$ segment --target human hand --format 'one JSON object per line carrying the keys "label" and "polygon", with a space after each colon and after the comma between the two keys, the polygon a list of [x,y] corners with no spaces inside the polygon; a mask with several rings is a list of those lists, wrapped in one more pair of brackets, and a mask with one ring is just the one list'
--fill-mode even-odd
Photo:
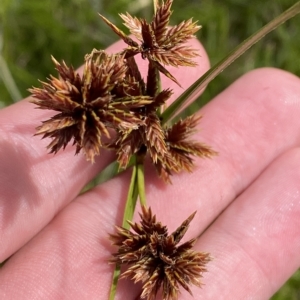
{"label": "human hand", "polygon": [[[200,123],[200,130],[194,137],[213,147],[220,155],[211,159],[196,159],[194,173],[183,173],[172,177],[173,185],[167,185],[159,180],[151,167],[146,170],[147,201],[159,220],[173,230],[194,211],[198,211],[184,240],[202,234],[194,247],[200,251],[210,252],[214,259],[207,265],[208,273],[204,274],[202,289],[191,287],[195,299],[268,299],[300,265],[300,197],[299,192],[300,166],[300,151],[298,147],[300,139],[300,79],[286,72],[273,69],[261,69],[250,72],[242,77],[202,109],[200,113],[204,116]],[[54,156],[46,154],[45,146],[50,142],[33,136],[35,127],[49,116],[49,111],[34,110],[28,99],[0,111],[1,148],[0,153],[0,233],[1,239],[0,262],[13,255],[0,271],[0,299],[107,299],[114,266],[107,263],[113,250],[107,235],[113,232],[115,223],[120,225],[130,177],[128,171],[81,196],[77,196],[83,186],[113,159],[112,154],[103,150],[93,166],[80,155],[74,157],[75,148],[69,147]],[[202,47],[196,44],[201,50],[197,68],[183,68],[170,71],[183,86],[187,87],[208,69],[208,59]],[[116,299],[135,299],[140,287],[126,280],[120,280]],[[174,99],[183,91],[162,76],[164,87],[174,88]],[[114,53],[124,47],[120,42],[110,48]],[[183,291],[180,299],[194,299]]]}

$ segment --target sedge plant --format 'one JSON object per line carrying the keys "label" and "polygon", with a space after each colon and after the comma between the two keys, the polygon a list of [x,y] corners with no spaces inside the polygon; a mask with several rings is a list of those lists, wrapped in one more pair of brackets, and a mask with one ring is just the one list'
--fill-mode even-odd
{"label": "sedge plant", "polygon": [[[72,142],[75,147],[75,154],[82,153],[92,164],[104,148],[115,152],[116,160],[97,176],[81,191],[83,192],[129,168],[133,169],[127,197],[122,225],[116,227],[116,232],[109,236],[116,249],[110,261],[116,265],[111,287],[110,300],[114,299],[119,277],[142,283],[139,298],[153,300],[160,290],[164,300],[178,299],[181,287],[191,293],[190,284],[201,286],[206,266],[211,259],[211,254],[204,252],[197,252],[192,249],[196,238],[180,243],[196,212],[192,213],[175,231],[169,234],[167,227],[159,222],[146,201],[144,168],[146,159],[150,160],[160,178],[167,184],[172,184],[172,176],[182,171],[193,172],[194,157],[209,158],[213,159],[218,150],[193,139],[193,133],[202,116],[185,114],[189,107],[181,108],[192,99],[198,99],[199,92],[223,70],[261,38],[282,23],[300,12],[300,1],[254,34],[208,71],[171,104],[168,104],[173,91],[168,87],[161,86],[161,76],[165,76],[180,86],[180,82],[168,71],[168,66],[193,68],[196,64],[194,59],[198,56],[197,51],[189,46],[188,42],[201,27],[194,19],[185,20],[173,27],[169,26],[173,0],[154,1],[154,14],[150,21],[134,17],[127,13],[119,15],[132,35],[126,34],[103,15],[99,16],[126,45],[120,53],[110,54],[103,50],[95,49],[84,57],[84,69],[82,74],[64,62],[59,62],[52,57],[58,76],[52,76],[39,87],[30,88],[34,103],[38,108],[55,111],[55,115],[37,127],[36,134],[52,140],[47,147],[50,153],[56,153]],[[135,58],[139,55],[148,63],[147,75],[144,79]],[[140,223],[133,223],[132,220],[138,199],[141,205]]]}

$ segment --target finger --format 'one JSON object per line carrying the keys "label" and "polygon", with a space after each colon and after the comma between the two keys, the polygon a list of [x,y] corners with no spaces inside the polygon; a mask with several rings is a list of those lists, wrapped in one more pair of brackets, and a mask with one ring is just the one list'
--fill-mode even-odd
{"label": "finger", "polygon": [[[208,265],[208,273],[205,274],[204,285],[201,291],[193,288],[194,295],[198,299],[269,299],[300,266],[300,217],[300,196],[299,191],[300,169],[300,149],[296,148],[287,152],[269,166],[244,193],[240,195],[212,225],[199,240],[195,248],[199,250],[209,251],[214,258]],[[194,299],[187,295],[182,299]]]}
{"label": "finger", "polygon": [[[0,298],[17,299],[33,299],[37,294],[42,299],[72,299],[77,300],[108,299],[114,266],[108,263],[113,250],[108,239],[108,233],[113,233],[116,214],[115,200],[120,198],[125,199],[128,185],[127,175],[123,174],[123,184],[114,185],[115,179],[106,184],[107,192],[99,187],[79,197],[59,213],[49,224],[18,252],[12,256],[0,271]],[[125,289],[118,290],[117,299],[131,299],[132,293],[138,287],[129,288],[124,287],[125,282],[121,281],[120,286]]]}
{"label": "finger", "polygon": [[[35,110],[33,105],[27,99],[0,111],[0,134],[1,138],[0,163],[0,212],[1,218],[0,233],[1,239],[0,250],[0,262],[6,258],[38,232],[41,228],[51,220],[55,214],[78,194],[82,187],[112,160],[113,155],[103,150],[100,156],[93,166],[80,155],[74,157],[74,147],[67,147],[65,151],[61,151],[55,156],[47,154],[46,145],[49,144],[49,139],[42,140],[38,137],[32,137],[35,131],[35,127],[39,125],[41,121],[49,118],[52,113],[42,110]],[[197,41],[193,40],[193,47],[199,49],[201,55],[198,59],[199,66],[192,71],[190,67],[172,70],[185,87],[208,69],[208,60],[203,48]],[[119,42],[108,49],[114,52],[118,51],[124,47],[123,43]],[[175,94],[183,90],[174,86]],[[138,59],[139,63],[143,63],[142,59]]]}

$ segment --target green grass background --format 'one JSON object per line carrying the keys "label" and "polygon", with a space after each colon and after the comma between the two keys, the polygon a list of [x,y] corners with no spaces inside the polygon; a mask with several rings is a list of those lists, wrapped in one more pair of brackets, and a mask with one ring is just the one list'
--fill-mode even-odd
{"label": "green grass background", "polygon": [[[0,0],[0,108],[11,104],[28,95],[27,88],[38,85],[37,79],[45,80],[48,75],[54,72],[50,54],[59,60],[63,59],[68,63],[76,67],[82,64],[84,55],[94,48],[104,48],[114,42],[117,38],[107,26],[98,17],[97,12],[102,13],[117,25],[122,27],[122,23],[117,14],[126,11],[138,16],[148,18],[152,17],[152,0],[146,0],[50,0]],[[172,20],[173,24],[192,17],[203,26],[198,35],[207,50],[213,65],[225,56],[229,51],[262,26],[296,2],[291,0],[254,0],[250,1],[240,0],[174,0]],[[210,84],[201,99],[204,102],[208,101],[244,73],[254,68],[269,66],[281,68],[300,76],[300,15],[280,27],[266,37],[240,58]],[[293,300],[300,299],[300,270],[293,276],[272,299],[276,300],[289,299]]]}

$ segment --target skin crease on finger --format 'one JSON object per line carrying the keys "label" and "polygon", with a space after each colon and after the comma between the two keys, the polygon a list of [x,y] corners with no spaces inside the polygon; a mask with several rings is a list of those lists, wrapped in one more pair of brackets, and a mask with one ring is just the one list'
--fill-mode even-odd
{"label": "skin crease on finger", "polygon": [[[55,155],[48,155],[46,147],[50,143],[49,139],[41,140],[41,136],[33,137],[36,127],[51,116],[51,112],[34,109],[36,107],[26,99],[0,111],[0,134],[1,138],[0,163],[0,248],[0,262],[6,259],[27,242],[49,222],[55,215],[60,210],[76,197],[83,186],[90,180],[113,159],[112,153],[103,150],[99,158],[98,156],[94,165],[86,161],[82,154],[74,157],[75,149],[71,146],[67,146],[66,150]],[[200,57],[197,57],[198,68],[183,68],[179,69],[172,67],[168,68],[182,84],[183,88],[187,87],[209,68],[209,61],[204,49],[196,39],[191,39],[191,46],[199,50]],[[162,83],[164,87],[174,88],[174,94],[171,100],[178,96],[184,90],[177,86],[167,78],[162,75]],[[118,42],[107,49],[108,52],[116,53],[125,47],[123,42]],[[142,58],[137,58],[145,75],[147,63]],[[27,221],[30,215],[30,222]]]}
{"label": "skin crease on finger", "polygon": [[[299,143],[300,122],[299,118],[300,108],[300,90],[299,79],[285,72],[273,69],[261,69],[246,74],[200,111],[205,116],[199,126],[203,129],[196,135],[197,139],[204,141],[219,152],[219,156],[209,160],[196,160],[197,166],[193,174],[180,174],[173,177],[173,186],[167,186],[158,179],[152,170],[147,172],[147,199],[160,221],[168,225],[171,231],[194,211],[198,212],[187,233],[186,239],[199,234],[241,193],[240,199],[248,192],[243,192],[266,169],[277,157]],[[31,299],[35,295],[42,296],[46,299],[98,299],[106,299],[111,279],[112,266],[106,264],[111,249],[106,233],[111,232],[114,224],[120,224],[128,185],[129,174],[124,174],[80,197],[63,210],[47,227],[13,257],[0,272],[0,293],[8,299],[14,299],[26,295],[25,299]],[[211,252],[216,258],[209,266],[210,273],[205,274],[204,281],[208,289],[214,283],[216,287],[226,279],[229,286],[230,273],[226,273],[225,263],[222,277],[217,281],[209,277],[217,268],[220,255],[224,249],[224,256],[228,256],[228,263],[235,258],[229,251],[225,253],[226,240],[221,243],[222,247],[216,249],[217,240],[211,239],[210,244],[204,241],[204,236],[207,240],[212,226],[206,232],[197,246],[199,250]],[[295,260],[287,273],[279,269],[284,266],[277,264],[278,271],[269,286],[269,291],[264,292],[264,296],[275,290],[284,280],[280,276],[285,277],[295,269]],[[118,299],[133,299],[137,288],[123,279],[120,284]],[[262,260],[254,266],[263,273],[268,271]],[[236,265],[232,261],[230,272],[235,273],[241,265],[240,259]],[[288,181],[280,180],[276,188],[286,190]],[[237,233],[230,241],[238,240],[243,231]],[[193,288],[195,296],[204,292]],[[245,257],[253,263],[253,255]],[[256,249],[261,246],[256,239]],[[287,245],[281,244],[285,248],[288,254]],[[299,252],[297,243],[294,248]],[[232,216],[231,225],[235,224]],[[230,232],[229,227],[224,235]],[[280,244],[278,239],[276,247]],[[252,280],[256,278],[254,273]]]}

